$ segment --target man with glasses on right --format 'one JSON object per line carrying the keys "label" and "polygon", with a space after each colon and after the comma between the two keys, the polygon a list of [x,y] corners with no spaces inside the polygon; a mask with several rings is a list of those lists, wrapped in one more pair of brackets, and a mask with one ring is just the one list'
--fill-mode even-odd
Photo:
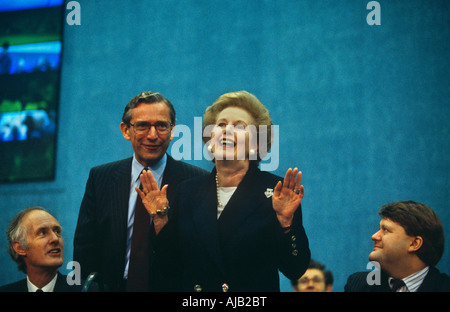
{"label": "man with glasses on right", "polygon": [[353,292],[446,292],[450,291],[450,277],[435,268],[442,256],[444,248],[444,233],[442,224],[436,213],[429,207],[423,204],[411,201],[400,201],[380,207],[379,213],[381,217],[380,228],[372,237],[374,244],[374,249],[369,255],[369,260],[378,263],[381,269],[379,283],[375,283],[370,277],[371,272],[360,272],[352,274],[348,279],[344,291]]}
{"label": "man with glasses on right", "polygon": [[160,222],[167,222],[168,207],[157,216],[151,216],[144,208],[135,188],[140,186],[140,175],[143,170],[150,170],[155,177],[160,188],[166,185],[167,196],[170,201],[176,187],[181,181],[198,175],[207,174],[205,170],[173,159],[166,152],[172,138],[175,125],[175,111],[171,102],[159,93],[145,91],[131,99],[125,108],[120,126],[123,137],[131,142],[134,152],[133,157],[91,168],[80,210],[74,240],[74,260],[79,262],[83,278],[97,271],[98,281],[108,291],[168,291],[171,285],[164,285],[165,281],[161,276],[164,265],[157,262],[157,249],[152,240],[158,233]]}

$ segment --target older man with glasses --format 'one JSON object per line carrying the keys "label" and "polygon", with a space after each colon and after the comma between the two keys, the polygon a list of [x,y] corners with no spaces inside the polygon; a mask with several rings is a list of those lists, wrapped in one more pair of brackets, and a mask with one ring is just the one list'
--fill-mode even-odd
{"label": "older man with glasses", "polygon": [[171,102],[159,93],[145,91],[131,99],[125,108],[120,126],[123,137],[131,142],[134,152],[133,157],[91,168],[80,210],[74,241],[74,259],[80,263],[83,278],[92,272],[98,272],[99,281],[110,291],[153,291],[170,290],[170,285],[165,285],[160,275],[157,252],[152,239],[157,233],[159,218],[150,218],[134,188],[140,186],[140,175],[143,170],[150,170],[155,177],[159,187],[168,185],[167,194],[171,198],[178,183],[188,178],[207,173],[200,168],[175,160],[165,153],[173,137],[173,131],[176,121],[174,108]]}

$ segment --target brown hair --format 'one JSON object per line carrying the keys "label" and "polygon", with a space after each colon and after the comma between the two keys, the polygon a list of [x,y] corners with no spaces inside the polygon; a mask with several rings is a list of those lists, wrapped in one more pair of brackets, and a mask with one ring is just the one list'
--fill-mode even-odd
{"label": "brown hair", "polygon": [[412,236],[419,236],[423,238],[423,243],[419,250],[416,251],[416,255],[425,263],[430,266],[435,266],[441,258],[443,253],[445,240],[443,226],[437,214],[429,207],[423,204],[412,201],[401,201],[381,206],[379,214],[382,218],[387,218],[401,225],[404,229],[407,235]]}

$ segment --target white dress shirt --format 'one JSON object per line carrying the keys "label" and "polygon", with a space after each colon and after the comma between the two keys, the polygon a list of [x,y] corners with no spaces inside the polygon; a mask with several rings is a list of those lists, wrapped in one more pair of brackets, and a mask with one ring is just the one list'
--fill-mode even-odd
{"label": "white dress shirt", "polygon": [[40,289],[44,292],[53,292],[56,282],[58,275],[57,273],[55,276],[48,284],[41,288],[36,287],[29,279],[27,275],[27,282],[28,292],[36,292],[36,290]]}

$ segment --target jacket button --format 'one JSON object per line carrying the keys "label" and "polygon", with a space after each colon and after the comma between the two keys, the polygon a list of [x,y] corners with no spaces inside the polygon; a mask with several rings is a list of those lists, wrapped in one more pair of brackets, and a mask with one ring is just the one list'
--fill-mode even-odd
{"label": "jacket button", "polygon": [[223,292],[227,292],[229,290],[229,286],[225,283],[223,283],[222,288]]}
{"label": "jacket button", "polygon": [[202,290],[202,289],[201,285],[198,284],[194,286],[194,291],[197,292],[201,292]]}

